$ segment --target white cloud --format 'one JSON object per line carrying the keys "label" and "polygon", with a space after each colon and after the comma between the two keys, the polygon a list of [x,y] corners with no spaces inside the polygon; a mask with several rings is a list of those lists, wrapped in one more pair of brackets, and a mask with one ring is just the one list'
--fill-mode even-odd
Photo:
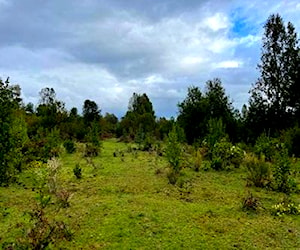
{"label": "white cloud", "polygon": [[[54,0],[47,3],[47,8],[33,0],[27,0],[26,4],[22,1],[9,1],[8,8],[13,8],[0,18],[0,29],[4,35],[0,40],[0,51],[1,57],[0,70],[11,77],[11,81],[20,83],[26,100],[34,100],[40,88],[51,85],[55,88],[58,96],[70,106],[81,107],[85,99],[94,99],[104,111],[114,112],[120,115],[126,111],[128,102],[133,92],[148,93],[158,111],[168,112],[173,116],[176,112],[176,104],[186,93],[187,87],[192,84],[204,84],[209,78],[220,77],[228,88],[232,98],[237,97],[239,103],[248,100],[242,92],[250,88],[257,74],[255,67],[257,63],[263,24],[271,12],[278,11],[284,15],[284,19],[300,26],[300,20],[297,10],[299,5],[298,1],[263,1],[254,0],[250,2],[238,0],[230,1],[158,1],[130,1],[125,4],[123,0],[101,1],[91,0],[74,2],[81,3],[80,8],[71,6],[65,11],[68,4],[64,1]],[[235,20],[241,20],[251,27],[237,34],[232,31]],[[0,10],[8,1],[0,0]],[[243,88],[236,88],[236,84],[243,85]]]}
{"label": "white cloud", "polygon": [[239,61],[231,60],[227,61],[224,61],[217,63],[212,64],[214,65],[214,68],[223,68],[227,69],[232,68],[238,68],[243,66],[243,63]]}
{"label": "white cloud", "polygon": [[225,29],[229,28],[230,24],[229,20],[228,19],[227,15],[226,15],[222,13],[217,13],[212,16],[207,18],[204,20],[204,24],[206,24],[208,28],[209,28],[215,32],[221,30],[221,29]]}

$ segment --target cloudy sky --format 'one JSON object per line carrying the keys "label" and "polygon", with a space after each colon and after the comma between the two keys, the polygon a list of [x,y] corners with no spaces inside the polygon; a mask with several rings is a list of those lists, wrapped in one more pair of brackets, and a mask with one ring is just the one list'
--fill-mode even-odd
{"label": "cloudy sky", "polygon": [[184,99],[187,93],[187,87],[193,85],[198,86],[203,90],[206,81],[216,77],[220,78],[235,107],[239,108],[248,101],[248,91],[259,75],[256,67],[260,57],[261,37],[263,33],[263,25],[271,13],[279,13],[286,22],[291,21],[300,33],[300,0],[270,1],[255,0],[248,1],[240,0],[71,0],[0,0],[0,75],[3,80],[9,75],[11,82],[21,85],[24,101],[36,104],[39,99],[38,92],[45,87],[53,87],[59,99],[65,102],[68,109],[74,106],[81,110],[84,100],[89,99],[95,101],[103,112],[114,113],[120,117],[126,112],[129,100],[133,92],[147,93],[154,106],[157,116],[176,116],[177,112],[176,104]]}

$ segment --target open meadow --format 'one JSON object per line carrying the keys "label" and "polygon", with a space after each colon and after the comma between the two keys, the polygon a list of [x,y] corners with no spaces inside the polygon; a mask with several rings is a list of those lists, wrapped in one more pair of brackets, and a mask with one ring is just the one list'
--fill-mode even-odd
{"label": "open meadow", "polygon": [[[300,218],[296,215],[275,216],[272,207],[285,199],[285,194],[255,187],[247,187],[246,170],[242,167],[223,171],[201,168],[197,171],[187,167],[182,170],[181,183],[172,186],[167,179],[168,163],[164,156],[160,156],[156,151],[146,152],[134,150],[131,144],[120,143],[113,139],[103,141],[103,145],[100,155],[93,159],[88,160],[81,157],[79,151],[72,154],[63,153],[59,160],[60,166],[52,183],[62,195],[58,196],[41,197],[43,186],[40,181],[45,165],[37,165],[21,172],[16,183],[0,188],[0,245],[4,248],[23,246],[34,240],[42,239],[47,233],[42,233],[44,224],[46,228],[53,222],[64,231],[64,235],[47,246],[51,248],[76,249],[267,249],[300,249]],[[82,178],[76,178],[73,172],[77,163],[81,169]],[[247,199],[251,201],[251,194],[255,205],[255,209],[243,205]],[[299,194],[295,193],[288,197],[299,204]],[[42,215],[28,213],[28,212],[42,210]]]}

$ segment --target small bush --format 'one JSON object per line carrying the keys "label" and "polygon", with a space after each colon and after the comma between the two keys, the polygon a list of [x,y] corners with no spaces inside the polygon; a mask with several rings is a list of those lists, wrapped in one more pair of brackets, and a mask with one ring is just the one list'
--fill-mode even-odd
{"label": "small bush", "polygon": [[281,150],[281,149],[285,147],[284,144],[279,141],[279,139],[275,138],[271,138],[267,136],[264,134],[262,134],[257,140],[254,147],[254,151],[255,153],[258,157],[263,156],[264,156],[267,161],[272,161],[277,152]]}
{"label": "small bush", "polygon": [[179,175],[180,174],[175,171],[171,169],[168,173],[167,176],[168,180],[170,184],[175,185],[178,179]]}
{"label": "small bush", "polygon": [[64,222],[58,221],[51,221],[47,218],[43,209],[41,208],[37,208],[33,211],[28,213],[30,216],[30,220],[32,224],[31,228],[24,230],[24,237],[17,239],[16,249],[47,249],[49,246],[51,244],[55,245],[57,241],[64,240],[70,241],[73,237],[73,235],[68,228]]}
{"label": "small bush", "polygon": [[260,159],[253,155],[247,155],[247,156],[244,163],[247,170],[248,175],[247,176],[247,185],[253,185],[257,187],[264,187],[269,186],[269,185],[271,181],[271,172],[270,163],[266,162],[264,158],[260,158]]}
{"label": "small bush", "polygon": [[243,199],[243,201],[242,208],[246,210],[257,211],[260,206],[260,203],[258,199],[254,197],[252,193],[250,193],[247,197]]}
{"label": "small bush", "polygon": [[219,157],[215,156],[211,161],[211,168],[218,171],[219,170],[221,170],[225,168],[226,166],[226,164],[223,164],[222,159]]}
{"label": "small bush", "polygon": [[100,148],[98,146],[91,143],[87,143],[85,148],[84,157],[94,157],[98,156],[100,152]]}
{"label": "small bush", "polygon": [[56,196],[60,205],[62,206],[60,207],[66,208],[70,206],[69,201],[70,197],[71,199],[72,194],[68,191],[64,189],[61,190],[56,193]]}
{"label": "small bush", "polygon": [[290,175],[291,171],[291,161],[289,158],[287,150],[282,150],[276,154],[276,157],[273,169],[274,185],[274,189],[280,191],[280,192],[289,193],[292,189],[292,185],[291,187],[292,180]]}
{"label": "small bush", "polygon": [[235,167],[239,167],[242,162],[244,158],[244,153],[242,149],[241,149],[237,146],[235,146],[230,142],[225,139],[222,139],[222,140],[216,143],[210,151],[211,151],[211,161],[212,159],[211,167],[216,170],[223,170],[231,166]]}
{"label": "small bush", "polygon": [[77,165],[73,168],[73,172],[75,176],[77,179],[81,179],[82,177],[82,170],[79,164],[75,164]]}
{"label": "small bush", "polygon": [[195,151],[194,161],[194,165],[193,167],[196,172],[198,172],[201,168],[203,160],[203,156],[202,155],[200,149],[199,149]]}
{"label": "small bush", "polygon": [[300,157],[300,129],[297,125],[296,127],[288,129],[287,131],[283,132],[283,135],[282,133],[281,138],[284,142],[288,150],[290,156]]}
{"label": "small bush", "polygon": [[182,163],[182,147],[179,141],[178,135],[177,132],[175,125],[170,133],[169,132],[168,139],[166,149],[166,156],[169,163],[174,173],[174,177],[175,176],[180,172]]}
{"label": "small bush", "polygon": [[65,149],[66,149],[67,153],[71,154],[75,152],[76,150],[75,143],[71,140],[66,140],[63,145],[64,145]]}

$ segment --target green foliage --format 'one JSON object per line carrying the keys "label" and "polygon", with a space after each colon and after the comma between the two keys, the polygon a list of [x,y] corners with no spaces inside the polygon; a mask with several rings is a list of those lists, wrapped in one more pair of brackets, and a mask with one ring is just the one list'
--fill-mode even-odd
{"label": "green foliage", "polygon": [[83,118],[86,125],[89,125],[98,121],[99,121],[100,117],[100,111],[96,102],[90,100],[86,100],[84,101],[83,110]]}
{"label": "green foliage", "polygon": [[287,150],[285,149],[280,150],[282,151],[277,152],[273,169],[274,184],[274,188],[279,191],[281,192],[288,193],[290,192],[292,188],[291,186],[292,180],[290,175],[291,173],[291,161],[288,156]]}
{"label": "green foliage", "polygon": [[300,157],[300,128],[297,126],[294,127],[289,129],[283,132],[280,138],[284,143],[286,147],[288,150],[290,156]]}
{"label": "green foliage", "polygon": [[[57,222],[64,221],[75,233],[70,242],[58,237],[47,246],[52,249],[84,249],[95,248],[124,249],[156,248],[167,249],[230,249],[234,248],[249,249],[255,247],[261,249],[297,249],[299,242],[297,235],[300,225],[299,217],[289,215],[282,219],[276,219],[269,211],[273,205],[278,203],[283,194],[277,192],[249,187],[249,191],[261,204],[264,209],[260,213],[244,212],[241,208],[244,196],[245,174],[244,169],[235,169],[231,171],[201,171],[197,174],[189,168],[183,168],[174,186],[168,183],[166,165],[166,159],[147,152],[138,152],[138,158],[132,153],[127,153],[128,144],[119,142],[115,139],[103,140],[103,150],[100,157],[94,159],[95,163],[102,166],[98,175],[94,176],[93,168],[83,160],[80,163],[87,181],[76,181],[72,171],[78,161],[79,149],[84,144],[79,144],[77,154],[62,154],[60,160],[64,166],[58,174],[58,179],[64,187],[69,187],[75,195],[69,201],[70,207],[63,209],[55,196],[51,194],[51,200],[44,210],[44,214],[51,226]],[[5,188],[0,188],[1,200],[0,205],[0,247],[5,242],[16,242],[18,238],[28,241],[27,233],[34,227],[34,222],[29,220],[29,216],[23,216],[24,211],[33,210],[35,206],[33,198],[34,194],[32,190],[33,171],[42,169],[45,164],[35,162],[36,168],[24,169],[17,179],[27,186],[12,185]],[[113,152],[117,149],[127,154],[124,162],[118,157],[113,157]],[[290,194],[295,204],[299,204],[299,195],[294,193]],[[156,169],[160,169],[160,174],[155,175]],[[131,144],[132,148],[136,145]]]}
{"label": "green foliage", "polygon": [[39,119],[40,126],[44,129],[52,130],[53,129],[63,122],[64,117],[66,117],[65,106],[64,108],[64,103],[56,99],[56,94],[54,89],[52,88],[46,87],[41,90],[39,94],[40,94],[40,104],[38,105],[36,114]]}
{"label": "green foliage", "polygon": [[206,142],[207,142],[209,147],[211,148],[219,141],[226,136],[225,131],[225,127],[222,121],[222,119],[212,118],[208,121],[208,133],[206,136]]}
{"label": "green foliage", "polygon": [[99,155],[100,148],[97,146],[91,143],[87,143],[86,142],[85,147],[84,157],[95,157]]}
{"label": "green foliage", "polygon": [[[207,134],[209,129],[208,123],[210,119],[215,119],[212,125],[217,127],[218,131],[210,131],[209,141],[210,139],[212,144],[216,139],[215,137],[219,137],[225,126],[225,131],[231,138],[236,139],[237,135],[235,117],[236,115],[231,103],[226,95],[225,90],[222,85],[221,80],[217,78],[206,82],[206,89],[203,94],[198,87],[192,87],[188,88],[188,94],[184,101],[178,104],[179,111],[178,120],[179,125],[183,128],[186,136],[187,141],[190,145],[198,140],[203,140]],[[222,119],[222,124],[217,122],[215,122]]]}
{"label": "green foliage", "polygon": [[178,174],[179,173],[181,169],[182,157],[182,146],[180,142],[179,141],[176,127],[174,126],[168,136],[166,148],[166,156],[169,163],[171,167],[175,174],[174,175]]}
{"label": "green foliage", "polygon": [[44,153],[44,159],[48,159],[47,160],[53,157],[58,157],[60,153],[61,139],[60,135],[60,131],[56,128],[52,129],[48,132],[45,139],[45,143],[43,147]]}
{"label": "green foliage", "polygon": [[95,157],[99,155],[102,144],[100,137],[99,124],[95,122],[93,122],[85,139],[87,143],[86,142],[84,156],[87,157]]}
{"label": "green foliage", "polygon": [[266,187],[270,186],[271,180],[271,174],[272,176],[270,164],[271,166],[271,164],[265,161],[264,157],[259,158],[254,155],[248,154],[247,155],[244,162],[247,172],[247,185],[249,186],[253,185],[257,187]]}
{"label": "green foliage", "polygon": [[82,170],[79,164],[77,163],[73,169],[73,172],[75,176],[77,179],[81,179],[82,177]]}
{"label": "green foliage", "polygon": [[129,102],[128,110],[125,115],[120,122],[118,130],[119,132],[118,134],[122,136],[128,140],[135,140],[135,139],[139,142],[143,140],[146,134],[154,135],[156,124],[155,119],[155,115],[151,101],[145,93],[141,95],[134,92]]}
{"label": "green foliage", "polygon": [[[6,184],[11,181],[16,171],[16,167],[19,168],[22,160],[22,155],[21,153],[22,147],[26,139],[25,137],[26,131],[25,127],[21,127],[24,123],[19,127],[15,119],[16,111],[19,107],[20,100],[20,88],[17,86],[10,86],[8,78],[4,83],[0,78],[0,145],[0,185]],[[13,157],[16,156],[16,159]]]}
{"label": "green foliage", "polygon": [[45,208],[37,206],[33,211],[27,213],[30,217],[30,228],[23,228],[23,236],[17,239],[17,241],[15,244],[11,244],[8,249],[13,249],[13,246],[16,246],[16,249],[47,249],[51,246],[55,246],[58,241],[64,240],[71,241],[73,237],[73,235],[65,223],[61,221],[52,221],[47,217],[45,213]]}
{"label": "green foliage", "polygon": [[276,151],[281,150],[279,149],[283,146],[278,139],[269,137],[264,133],[259,137],[257,139],[254,148],[254,153],[255,151],[256,155],[260,157],[262,155],[264,156],[267,161],[269,161],[273,160],[276,153]]}
{"label": "green foliage", "polygon": [[248,127],[256,138],[256,132],[260,133],[264,130],[268,130],[273,135],[280,130],[292,126],[295,121],[299,121],[299,102],[300,98],[299,83],[300,50],[298,38],[294,26],[289,22],[286,26],[280,14],[272,14],[268,19],[264,26],[265,31],[262,40],[262,50],[261,61],[258,67],[260,74],[259,78],[251,92],[250,105],[247,124]]}
{"label": "green foliage", "polygon": [[232,166],[235,167],[239,167],[242,162],[244,157],[244,153],[243,152],[238,146],[234,146],[231,142],[227,141],[225,137],[222,140],[214,144],[213,148],[211,150],[210,148],[211,154],[211,158],[212,162],[211,167],[216,170],[223,170]]}
{"label": "green foliage", "polygon": [[71,154],[75,152],[76,151],[76,147],[74,141],[70,140],[66,140],[63,145],[64,145],[65,149],[66,149],[67,153]]}

